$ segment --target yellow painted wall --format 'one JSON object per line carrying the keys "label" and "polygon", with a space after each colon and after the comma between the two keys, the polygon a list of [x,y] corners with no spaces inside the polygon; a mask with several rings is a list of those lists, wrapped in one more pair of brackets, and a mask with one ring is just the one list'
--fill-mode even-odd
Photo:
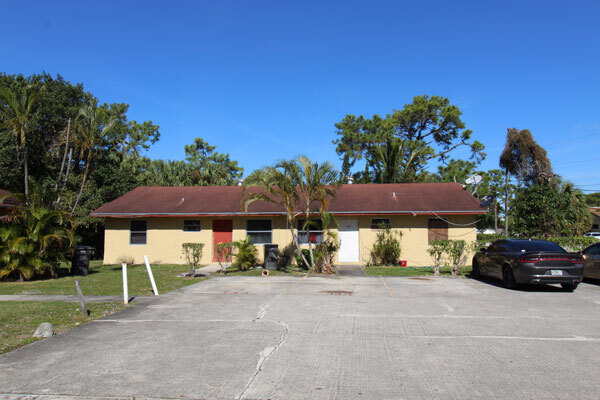
{"label": "yellow painted wall", "polygon": [[[401,232],[402,236],[400,240],[402,253],[401,254],[401,259],[406,260],[408,266],[417,266],[432,265],[431,257],[427,254],[428,242],[428,230],[427,226],[430,216],[389,216],[391,228],[395,231]],[[371,222],[372,216],[358,217],[359,223],[360,260],[362,264],[366,264],[369,260],[371,249],[376,240],[378,230],[371,228]],[[464,227],[454,226],[449,224],[448,234],[450,239],[457,240],[465,240],[468,244],[476,240],[476,233],[474,225]],[[444,216],[451,223],[464,225],[475,221],[475,216],[466,215],[464,216]],[[378,216],[375,218],[389,218],[385,216]]]}
{"label": "yellow painted wall", "polygon": [[[205,243],[202,264],[211,264],[213,256],[212,218],[200,218],[202,231],[198,232],[183,232],[183,218],[172,218],[147,218],[147,245],[130,245],[130,219],[106,218],[104,264],[114,264],[124,262],[142,263],[144,254],[148,256],[150,262],[155,264],[164,263],[182,264],[186,262],[181,255],[181,243],[192,242]],[[431,265],[431,259],[427,253],[428,241],[427,222],[430,216],[389,216],[392,229],[402,232],[401,246],[403,260],[407,260],[409,266]],[[233,221],[233,230],[232,237],[233,241],[245,239],[246,233],[246,219],[272,219],[272,242],[279,245],[280,251],[293,241],[284,217],[259,218],[235,217]],[[376,239],[377,230],[371,229],[371,216],[341,217],[337,219],[358,219],[359,227],[359,248],[360,260],[363,265],[368,261],[371,248]],[[449,225],[449,238],[471,242],[477,239],[474,226],[461,227]],[[446,216],[450,222],[458,224],[467,224],[475,221],[476,216]],[[259,257],[262,263],[264,248],[258,245]],[[386,218],[386,216],[377,216],[374,218]]]}

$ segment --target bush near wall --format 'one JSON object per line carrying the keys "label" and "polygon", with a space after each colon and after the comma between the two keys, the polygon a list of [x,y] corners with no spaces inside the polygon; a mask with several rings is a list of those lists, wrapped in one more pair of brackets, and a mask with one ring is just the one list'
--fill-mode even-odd
{"label": "bush near wall", "polygon": [[[597,239],[591,237],[577,236],[556,236],[543,239],[541,238],[533,238],[531,239],[547,240],[551,241],[559,245],[569,252],[578,252],[593,244],[598,243]],[[476,250],[482,247],[487,247],[488,244],[494,241],[507,238],[500,234],[477,234],[477,245]]]}

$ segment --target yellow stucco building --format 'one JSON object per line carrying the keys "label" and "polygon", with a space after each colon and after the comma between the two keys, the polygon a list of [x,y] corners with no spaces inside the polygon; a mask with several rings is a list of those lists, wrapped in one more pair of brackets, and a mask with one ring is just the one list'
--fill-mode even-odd
{"label": "yellow stucco building", "polygon": [[[258,246],[261,258],[264,244],[277,244],[281,254],[286,246],[292,245],[292,235],[283,211],[273,204],[262,202],[254,202],[245,213],[241,205],[243,187],[140,187],[94,211],[91,216],[105,218],[105,237],[104,264],[124,262],[141,263],[145,254],[152,263],[186,263],[181,252],[183,242],[205,243],[202,263],[207,264],[216,261],[215,247],[217,243],[240,240],[247,236]],[[381,224],[388,225],[393,230],[401,233],[402,258],[410,266],[432,265],[427,250],[430,241],[440,238],[459,239],[471,242],[476,239],[475,224],[477,216],[486,212],[479,202],[458,183],[429,183],[425,184],[366,184],[342,185],[328,207],[339,222],[338,234],[341,245],[335,261],[340,264],[363,264],[367,262]],[[323,234],[318,226],[311,230],[310,235],[302,231],[303,220],[296,220],[294,228],[303,246],[321,241]]]}

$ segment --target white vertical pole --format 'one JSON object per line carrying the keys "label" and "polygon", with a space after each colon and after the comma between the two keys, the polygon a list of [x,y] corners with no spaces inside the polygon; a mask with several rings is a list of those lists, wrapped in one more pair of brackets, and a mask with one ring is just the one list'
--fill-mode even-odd
{"label": "white vertical pole", "polygon": [[144,259],[147,271],[148,274],[150,279],[153,291],[156,297],[157,296],[159,295],[155,282],[151,268],[149,263],[148,258],[145,254],[144,257]]}
{"label": "white vertical pole", "polygon": [[128,292],[127,273],[127,265],[126,263],[122,263],[123,283],[123,298],[124,304],[128,304]]}

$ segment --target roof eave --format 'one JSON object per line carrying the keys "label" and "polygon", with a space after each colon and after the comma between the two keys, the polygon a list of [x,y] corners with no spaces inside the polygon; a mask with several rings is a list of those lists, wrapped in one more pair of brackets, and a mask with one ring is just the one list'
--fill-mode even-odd
{"label": "roof eave", "polygon": [[[118,213],[110,212],[106,213],[98,212],[91,212],[90,217],[107,218],[148,217],[217,217],[240,216],[282,216],[287,214],[284,212],[239,212],[191,213],[159,213],[155,212],[133,213]],[[340,216],[380,215],[411,215],[415,216],[420,215],[476,215],[488,213],[488,210],[430,210],[426,211],[422,210],[382,211],[331,211],[332,214]]]}

